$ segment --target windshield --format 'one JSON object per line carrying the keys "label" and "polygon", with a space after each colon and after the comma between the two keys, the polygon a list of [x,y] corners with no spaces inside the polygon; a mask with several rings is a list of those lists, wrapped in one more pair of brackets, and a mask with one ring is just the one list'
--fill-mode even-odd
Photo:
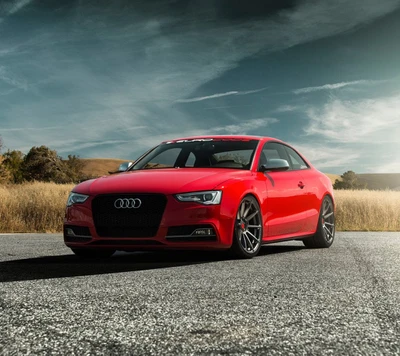
{"label": "windshield", "polygon": [[130,168],[130,170],[173,168],[212,168],[250,169],[255,150],[259,141],[257,140],[246,140],[226,139],[222,140],[214,139],[206,139],[202,140],[185,140],[163,143],[151,151]]}

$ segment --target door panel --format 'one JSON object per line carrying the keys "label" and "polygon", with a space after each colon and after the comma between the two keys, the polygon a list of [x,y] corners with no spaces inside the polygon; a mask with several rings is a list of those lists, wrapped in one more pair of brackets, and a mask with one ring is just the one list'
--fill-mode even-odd
{"label": "door panel", "polygon": [[267,236],[266,240],[272,240],[289,235],[299,235],[306,231],[307,213],[306,205],[308,187],[299,170],[294,170],[292,162],[285,145],[277,142],[267,142],[264,146],[260,155],[259,166],[266,164],[268,160],[277,158],[287,160],[291,168],[286,171],[257,173],[264,176],[267,193],[266,216]]}
{"label": "door panel", "polygon": [[319,214],[320,207],[321,203],[319,196],[321,195],[318,189],[320,185],[319,179],[314,169],[310,169],[308,170],[303,170],[299,172],[302,177],[304,183],[307,187],[306,196],[304,202],[304,208],[306,212],[306,219],[304,228],[306,232],[311,232],[311,233],[316,231]]}
{"label": "door panel", "polygon": [[316,188],[320,186],[315,170],[307,164],[307,162],[293,149],[287,146],[285,146],[286,151],[288,155],[292,169],[298,172],[302,179],[302,183],[305,189],[305,194],[303,202],[303,207],[306,214],[306,219],[304,225],[304,229],[306,233],[310,233],[315,232],[317,225],[318,218],[319,214],[320,204],[321,204],[318,198],[318,188]]}
{"label": "door panel", "polygon": [[278,237],[281,235],[296,234],[304,231],[304,226],[306,218],[306,213],[304,209],[305,188],[301,189],[298,185],[301,180],[299,173],[295,171],[281,172],[258,173],[264,175],[268,198],[267,199],[267,212],[266,221],[268,238]]}

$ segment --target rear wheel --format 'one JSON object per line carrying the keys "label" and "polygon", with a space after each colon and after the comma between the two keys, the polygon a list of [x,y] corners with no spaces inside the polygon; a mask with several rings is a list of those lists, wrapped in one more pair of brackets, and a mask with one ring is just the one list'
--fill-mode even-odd
{"label": "rear wheel", "polygon": [[72,248],[73,253],[77,256],[81,258],[92,259],[97,259],[108,258],[112,256],[115,252],[115,250],[101,249],[78,249]]}
{"label": "rear wheel", "polygon": [[314,236],[303,240],[304,246],[311,248],[327,248],[331,246],[334,240],[335,234],[335,223],[334,208],[332,200],[329,196],[326,196],[323,201],[321,207],[317,230]]}
{"label": "rear wheel", "polygon": [[236,216],[233,242],[231,250],[236,257],[245,258],[251,258],[257,255],[261,247],[262,231],[262,217],[259,205],[256,199],[252,196],[245,196],[241,202]]}

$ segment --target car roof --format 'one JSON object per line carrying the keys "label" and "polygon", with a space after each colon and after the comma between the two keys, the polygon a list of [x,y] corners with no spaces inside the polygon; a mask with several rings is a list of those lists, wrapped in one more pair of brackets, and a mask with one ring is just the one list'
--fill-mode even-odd
{"label": "car roof", "polygon": [[173,142],[189,140],[215,139],[219,140],[223,139],[236,140],[258,140],[269,141],[284,142],[276,138],[259,136],[245,135],[203,135],[201,136],[193,136],[178,138],[170,140],[163,141],[163,143],[169,142],[173,143]]}

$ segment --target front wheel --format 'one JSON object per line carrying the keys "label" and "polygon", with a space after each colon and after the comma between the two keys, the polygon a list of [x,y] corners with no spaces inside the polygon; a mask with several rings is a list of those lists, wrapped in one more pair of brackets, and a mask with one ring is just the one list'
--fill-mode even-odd
{"label": "front wheel", "polygon": [[334,208],[332,200],[329,196],[326,196],[323,201],[322,204],[319,217],[317,230],[315,234],[311,237],[303,240],[304,246],[311,248],[327,248],[331,246],[334,240],[335,234],[335,221]]}
{"label": "front wheel", "polygon": [[101,249],[79,249],[71,248],[72,252],[77,256],[81,258],[92,259],[97,259],[108,258],[112,256],[115,252],[115,250]]}
{"label": "front wheel", "polygon": [[262,227],[262,216],[258,202],[252,195],[244,197],[239,206],[236,217],[233,241],[231,249],[235,256],[241,258],[251,258],[257,255],[261,247],[261,242],[263,230]]}

